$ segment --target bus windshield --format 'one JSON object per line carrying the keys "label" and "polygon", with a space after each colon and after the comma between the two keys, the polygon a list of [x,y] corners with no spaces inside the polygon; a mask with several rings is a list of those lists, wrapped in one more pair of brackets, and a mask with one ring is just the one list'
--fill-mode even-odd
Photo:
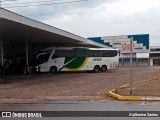
{"label": "bus windshield", "polygon": [[50,55],[52,51],[50,50],[43,50],[45,51],[40,51],[36,53],[31,57],[30,64],[34,66],[39,65],[37,64],[41,64],[48,61]]}
{"label": "bus windshield", "polygon": [[42,53],[38,55],[37,58],[39,64],[46,62],[47,62],[47,61],[49,58],[50,54],[44,53]]}

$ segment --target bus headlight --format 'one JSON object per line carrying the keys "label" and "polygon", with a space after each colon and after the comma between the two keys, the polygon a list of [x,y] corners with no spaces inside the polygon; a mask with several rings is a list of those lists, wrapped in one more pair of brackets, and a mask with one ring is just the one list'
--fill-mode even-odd
{"label": "bus headlight", "polygon": [[36,66],[36,71],[39,72],[40,71],[40,67],[38,66]]}

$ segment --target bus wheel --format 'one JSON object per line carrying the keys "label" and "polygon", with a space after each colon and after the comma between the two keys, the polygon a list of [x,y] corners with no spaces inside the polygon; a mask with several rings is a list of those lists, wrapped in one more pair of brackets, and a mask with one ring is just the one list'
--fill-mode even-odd
{"label": "bus wheel", "polygon": [[55,74],[57,72],[57,68],[52,66],[50,69],[50,73],[53,74]]}
{"label": "bus wheel", "polygon": [[107,70],[107,66],[106,65],[102,65],[101,70],[101,72],[106,72]]}
{"label": "bus wheel", "polygon": [[96,72],[96,73],[100,71],[100,68],[97,64],[94,68],[94,72]]}

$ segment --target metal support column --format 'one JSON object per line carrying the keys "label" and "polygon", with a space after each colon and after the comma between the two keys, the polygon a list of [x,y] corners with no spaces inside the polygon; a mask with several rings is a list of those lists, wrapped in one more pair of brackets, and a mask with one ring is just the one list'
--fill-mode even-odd
{"label": "metal support column", "polygon": [[3,48],[3,41],[1,35],[0,38],[0,63],[1,61],[0,65],[1,69],[0,68],[1,72],[1,77],[4,78],[4,57],[3,59],[4,54],[3,51],[4,53]]}
{"label": "metal support column", "polygon": [[26,58],[26,65],[29,65],[28,54],[28,42],[29,41],[25,40],[25,46]]}
{"label": "metal support column", "polygon": [[26,61],[26,67],[24,71],[24,74],[29,74],[30,70],[29,65],[29,61],[28,56],[29,58],[28,51],[28,41],[26,37],[25,40],[25,47]]}
{"label": "metal support column", "polygon": [[122,65],[124,68],[124,61],[122,57]]}

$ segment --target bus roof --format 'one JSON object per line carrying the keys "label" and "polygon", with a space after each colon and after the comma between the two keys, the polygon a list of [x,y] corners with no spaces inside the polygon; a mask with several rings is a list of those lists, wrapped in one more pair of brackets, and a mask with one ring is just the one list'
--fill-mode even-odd
{"label": "bus roof", "polygon": [[44,49],[41,51],[50,50],[70,50],[74,48],[87,48],[91,50],[117,50],[118,52],[118,49],[110,48],[96,48],[82,47],[52,47]]}

